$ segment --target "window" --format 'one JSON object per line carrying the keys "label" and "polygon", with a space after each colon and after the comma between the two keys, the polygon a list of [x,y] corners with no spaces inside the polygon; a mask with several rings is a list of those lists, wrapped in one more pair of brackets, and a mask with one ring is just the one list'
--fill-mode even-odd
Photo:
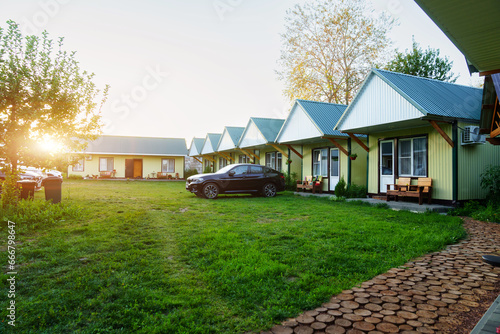
{"label": "window", "polygon": [[163,173],[171,173],[175,172],[175,159],[162,159],[162,163],[161,170]]}
{"label": "window", "polygon": [[267,167],[281,171],[282,165],[282,154],[278,152],[267,152],[265,158],[265,164]]}
{"label": "window", "polygon": [[313,153],[313,176],[322,176],[327,177],[328,175],[327,167],[328,157],[328,149],[324,148],[326,149],[316,149],[312,151]]}
{"label": "window", "polygon": [[235,174],[233,175],[242,175],[247,174],[248,170],[248,166],[238,166],[232,169],[232,172],[233,170]]}
{"label": "window", "polygon": [[256,166],[250,166],[250,169],[249,174],[262,174],[263,172],[263,167],[258,165],[254,165]]}
{"label": "window", "polygon": [[224,158],[220,157],[219,160],[219,169],[220,169],[228,165],[228,161]]}
{"label": "window", "polygon": [[399,176],[408,176],[423,177],[427,176],[427,137],[420,137],[418,138],[400,139],[398,144],[399,148]]}
{"label": "window", "polygon": [[99,171],[113,171],[114,169],[114,158],[100,158],[99,163]]}
{"label": "window", "polygon": [[250,163],[250,158],[248,156],[244,155],[239,155],[239,157],[238,162],[241,163]]}
{"label": "window", "polygon": [[83,172],[84,170],[84,159],[79,159],[72,167],[72,171],[77,172]]}

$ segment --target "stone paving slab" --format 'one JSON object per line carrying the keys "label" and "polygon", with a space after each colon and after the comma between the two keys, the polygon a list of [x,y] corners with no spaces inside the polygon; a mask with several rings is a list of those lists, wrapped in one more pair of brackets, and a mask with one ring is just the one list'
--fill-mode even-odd
{"label": "stone paving slab", "polygon": [[500,254],[500,224],[479,222],[468,219],[464,224],[469,233],[469,238],[455,245],[448,246],[445,250],[427,255],[407,263],[401,267],[392,269],[387,272],[357,286],[332,297],[328,302],[313,310],[307,311],[295,318],[286,321],[261,334],[373,334],[396,333],[408,334],[431,333],[455,334],[460,333],[469,333],[479,319],[470,324],[472,315],[480,309],[484,313],[500,290],[500,268],[495,268],[481,261],[481,256],[485,254]]}

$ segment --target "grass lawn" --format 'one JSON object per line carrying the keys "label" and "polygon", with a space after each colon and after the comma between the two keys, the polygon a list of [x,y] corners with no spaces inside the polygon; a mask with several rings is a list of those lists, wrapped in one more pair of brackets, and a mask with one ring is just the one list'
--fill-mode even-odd
{"label": "grass lawn", "polygon": [[15,215],[4,213],[0,236],[1,264],[0,332],[5,333],[12,329],[7,320],[7,218],[15,222],[17,243],[16,332],[23,333],[234,333],[263,330],[286,318],[295,316],[301,311],[317,307],[331,296],[425,253],[436,251],[464,237],[465,233],[459,218],[428,214],[398,212],[356,203],[341,203],[322,198],[304,198],[285,192],[273,199],[247,196],[222,196],[216,200],[203,200],[185,191],[183,182],[67,181],[63,182],[63,203],[54,210],[42,200],[43,192],[38,192],[30,210],[38,208],[38,215],[28,211]]}

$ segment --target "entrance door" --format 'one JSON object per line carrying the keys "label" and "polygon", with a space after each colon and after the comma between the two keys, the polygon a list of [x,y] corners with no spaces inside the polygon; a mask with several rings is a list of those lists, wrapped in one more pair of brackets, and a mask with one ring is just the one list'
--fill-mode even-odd
{"label": "entrance door", "polygon": [[142,169],[143,165],[142,163],[142,159],[134,159],[133,176],[135,178],[142,178]]}
{"label": "entrance door", "polygon": [[134,178],[134,159],[125,159],[125,177],[128,178]]}
{"label": "entrance door", "polygon": [[329,189],[330,191],[334,191],[337,184],[338,183],[340,174],[339,173],[340,168],[339,163],[339,152],[338,148],[332,148],[330,151],[330,168],[329,185]]}
{"label": "entrance door", "polygon": [[394,140],[386,140],[380,142],[380,183],[379,181],[380,187],[380,193],[387,193],[387,184],[394,184]]}

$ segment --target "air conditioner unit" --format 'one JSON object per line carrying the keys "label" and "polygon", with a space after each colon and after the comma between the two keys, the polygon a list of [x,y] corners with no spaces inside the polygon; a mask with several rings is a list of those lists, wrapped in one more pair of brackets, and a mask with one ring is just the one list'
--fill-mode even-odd
{"label": "air conditioner unit", "polygon": [[90,156],[86,156],[85,159],[87,161],[92,161],[92,157],[93,158],[91,154]]}
{"label": "air conditioner unit", "polygon": [[461,145],[483,144],[484,144],[486,140],[486,136],[479,133],[479,127],[477,126],[466,126],[462,132],[461,143]]}

